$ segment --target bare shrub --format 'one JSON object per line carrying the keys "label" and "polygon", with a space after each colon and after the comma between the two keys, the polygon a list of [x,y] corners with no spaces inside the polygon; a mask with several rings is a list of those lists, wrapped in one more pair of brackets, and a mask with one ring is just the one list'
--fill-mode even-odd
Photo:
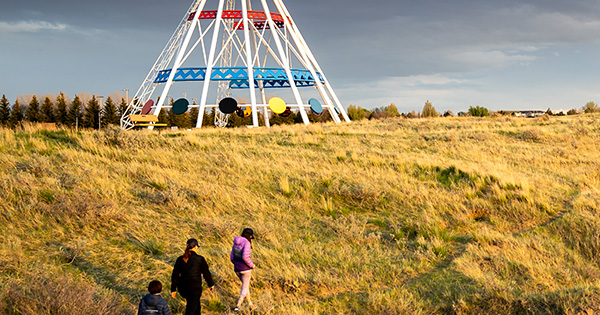
{"label": "bare shrub", "polygon": [[121,314],[128,314],[130,310],[125,309],[120,298],[110,291],[82,280],[76,280],[64,275],[53,275],[41,274],[39,275],[30,275],[22,281],[14,281],[8,284],[4,301],[0,304],[9,314],[38,315],[50,314],[55,315]]}
{"label": "bare shrub", "polygon": [[541,136],[539,132],[538,131],[534,129],[529,129],[531,130],[524,131],[521,136],[522,141],[523,140],[530,141],[539,141],[541,140]]}

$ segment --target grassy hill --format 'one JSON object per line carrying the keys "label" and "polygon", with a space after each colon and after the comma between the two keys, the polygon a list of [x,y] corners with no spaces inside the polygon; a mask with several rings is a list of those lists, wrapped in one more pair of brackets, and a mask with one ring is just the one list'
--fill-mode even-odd
{"label": "grassy hill", "polygon": [[183,303],[166,297],[175,258],[181,254],[189,236],[198,238],[218,285],[214,293],[205,292],[203,314],[228,314],[237,299],[239,283],[228,260],[232,240],[244,227],[253,227],[258,239],[252,244],[256,264],[251,293],[263,314],[497,314],[500,313],[589,314],[600,310],[600,115],[537,119],[477,118],[401,119],[252,129],[165,132],[0,130],[0,314],[133,314],[148,282],[157,278],[166,285],[164,294],[174,314],[182,314]]}

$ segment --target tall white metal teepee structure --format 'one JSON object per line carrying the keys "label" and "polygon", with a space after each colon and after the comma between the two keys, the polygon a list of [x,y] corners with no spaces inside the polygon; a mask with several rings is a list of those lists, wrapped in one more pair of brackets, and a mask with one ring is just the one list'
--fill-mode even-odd
{"label": "tall white metal teepee structure", "polygon": [[[196,127],[201,128],[206,110],[216,108],[215,125],[222,127],[226,125],[228,115],[236,111],[252,116],[252,126],[259,127],[259,110],[263,115],[267,127],[271,114],[283,114],[287,110],[298,111],[304,123],[309,124],[307,112],[311,110],[318,114],[327,109],[335,122],[350,121],[338,98],[282,0],[194,0],[171,38],[129,104],[121,119],[121,128],[128,129],[135,127],[131,115],[158,115],[162,108],[171,108],[175,114],[185,112],[191,107],[198,107],[198,117],[193,117]],[[185,95],[199,99],[198,104],[191,104],[185,99],[168,102],[173,85],[187,82]],[[153,122],[147,125],[153,129]]]}

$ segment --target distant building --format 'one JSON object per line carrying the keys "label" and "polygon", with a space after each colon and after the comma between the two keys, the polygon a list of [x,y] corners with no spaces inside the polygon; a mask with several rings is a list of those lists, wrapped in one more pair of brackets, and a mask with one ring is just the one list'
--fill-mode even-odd
{"label": "distant building", "polygon": [[500,113],[504,115],[509,115],[513,116],[520,117],[532,118],[542,116],[546,113],[542,110],[523,110],[517,111],[505,110],[498,111],[498,113]]}

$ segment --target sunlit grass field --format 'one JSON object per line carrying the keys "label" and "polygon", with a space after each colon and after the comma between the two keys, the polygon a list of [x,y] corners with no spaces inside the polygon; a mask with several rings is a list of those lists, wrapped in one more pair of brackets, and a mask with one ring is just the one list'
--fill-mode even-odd
{"label": "sunlit grass field", "polygon": [[203,314],[229,314],[239,292],[239,282],[228,259],[232,240],[245,227],[253,228],[257,236],[253,244],[254,271],[251,292],[260,314],[588,314],[600,310],[600,115],[582,115],[565,117],[400,119],[272,128],[183,131],[122,131],[114,128],[102,131],[39,130],[31,126],[16,130],[0,129],[0,314],[134,314],[149,281],[157,279],[165,284],[163,294],[174,314],[183,314],[184,300],[168,298],[171,268],[189,237],[197,238],[217,283],[215,292],[203,294]]}

